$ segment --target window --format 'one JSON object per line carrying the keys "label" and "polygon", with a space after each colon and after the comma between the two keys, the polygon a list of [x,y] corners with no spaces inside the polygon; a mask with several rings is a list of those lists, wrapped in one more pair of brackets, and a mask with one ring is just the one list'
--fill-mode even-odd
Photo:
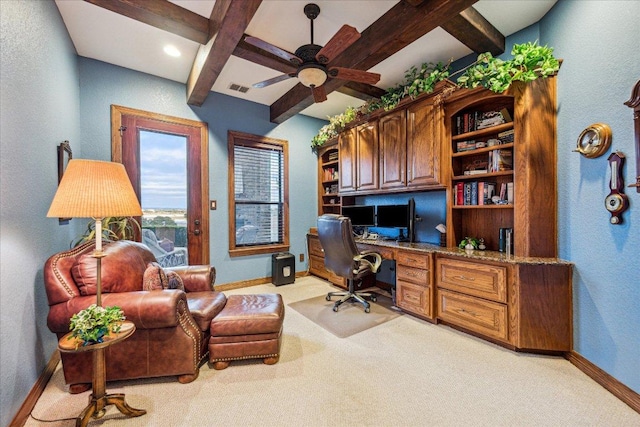
{"label": "window", "polygon": [[288,141],[275,139],[232,131],[228,132],[229,177],[229,256],[238,256],[285,251],[289,249],[288,176]]}

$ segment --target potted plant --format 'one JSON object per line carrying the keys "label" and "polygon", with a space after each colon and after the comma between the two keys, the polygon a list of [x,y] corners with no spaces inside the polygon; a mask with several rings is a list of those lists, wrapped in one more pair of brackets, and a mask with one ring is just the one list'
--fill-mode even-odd
{"label": "potted plant", "polygon": [[[141,232],[141,228],[140,225],[136,219],[132,217],[107,217],[102,220],[102,238],[105,240],[133,240],[136,232]],[[71,246],[73,247],[96,238],[95,221],[90,221],[87,225],[85,232],[74,241],[72,242]]]}
{"label": "potted plant", "polygon": [[80,340],[84,346],[103,342],[104,337],[110,333],[116,333],[120,331],[122,322],[126,319],[120,307],[116,306],[107,307],[103,307],[92,304],[87,308],[73,315],[70,320],[70,330],[72,333],[69,339],[76,338]]}

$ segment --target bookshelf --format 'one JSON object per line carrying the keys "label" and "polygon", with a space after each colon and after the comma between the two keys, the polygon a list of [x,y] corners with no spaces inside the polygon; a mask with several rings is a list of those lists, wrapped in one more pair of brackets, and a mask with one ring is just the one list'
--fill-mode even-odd
{"label": "bookshelf", "polygon": [[341,197],[338,192],[339,190],[339,151],[336,139],[328,142],[318,150],[318,215],[329,213],[340,214],[343,201],[349,204],[353,204],[353,197]]}
{"label": "bookshelf", "polygon": [[[516,83],[504,94],[496,94],[485,89],[461,90],[453,94],[445,103],[445,139],[448,146],[449,183],[447,193],[447,246],[455,246],[466,237],[484,238],[488,250],[498,250],[499,228],[512,228],[514,233],[514,255],[522,256],[556,257],[557,250],[556,108],[556,87],[555,76],[526,83]],[[498,201],[491,200],[491,195],[498,195]],[[485,124],[483,118],[490,118]]]}

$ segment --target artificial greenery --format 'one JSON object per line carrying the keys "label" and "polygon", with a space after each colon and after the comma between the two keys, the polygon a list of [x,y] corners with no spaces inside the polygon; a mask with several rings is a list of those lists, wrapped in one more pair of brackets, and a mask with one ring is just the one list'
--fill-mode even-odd
{"label": "artificial greenery", "polygon": [[105,335],[119,332],[121,328],[121,324],[125,319],[123,311],[117,306],[103,307],[92,304],[87,308],[73,315],[70,320],[70,329],[72,333],[71,338],[77,338],[81,340],[83,346],[89,344],[102,342]]}
{"label": "artificial greenery", "polygon": [[559,70],[559,62],[553,55],[553,48],[538,45],[536,41],[527,43],[514,45],[511,52],[513,58],[509,60],[504,60],[494,57],[488,52],[479,55],[478,60],[461,75],[457,81],[458,86],[466,88],[474,88],[481,86],[497,93],[501,93],[507,90],[513,81],[532,81],[540,77],[546,77],[555,73]]}
{"label": "artificial greenery", "polygon": [[[139,232],[141,231],[140,225],[136,219],[132,217],[107,217],[102,220],[102,238],[108,240],[131,240],[134,238],[136,230]],[[80,244],[96,238],[95,221],[88,221],[87,228],[83,234],[74,241],[72,242],[71,246],[74,247]]]}
{"label": "artificial greenery", "polygon": [[[481,86],[498,93],[505,92],[514,81],[531,81],[541,77],[546,77],[555,73],[559,70],[559,62],[553,55],[553,48],[538,45],[536,41],[514,45],[511,52],[513,58],[509,60],[504,60],[494,57],[488,52],[479,55],[478,60],[465,70],[457,81],[457,86],[463,88],[475,88]],[[420,68],[414,66],[405,72],[405,82],[387,90],[380,100],[369,101],[357,109],[350,107],[342,114],[329,118],[329,124],[321,128],[318,133],[312,140],[312,147],[322,146],[326,141],[337,136],[345,127],[348,123],[356,119],[359,115],[368,114],[381,108],[388,111],[394,108],[406,97],[414,98],[420,94],[432,92],[437,83],[450,77],[449,70],[450,64],[443,64],[423,63]]]}
{"label": "artificial greenery", "polygon": [[472,237],[465,237],[460,243],[458,246],[461,249],[465,249],[468,244],[472,245],[474,249],[478,249],[478,248],[480,244],[480,240],[476,238]]}

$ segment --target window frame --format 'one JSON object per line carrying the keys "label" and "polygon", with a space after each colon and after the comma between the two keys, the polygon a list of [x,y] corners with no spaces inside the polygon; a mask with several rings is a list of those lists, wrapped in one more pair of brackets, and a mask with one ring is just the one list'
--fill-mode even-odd
{"label": "window frame", "polygon": [[[288,141],[229,130],[228,135],[228,202],[229,222],[228,226],[229,254],[232,257],[246,256],[288,251],[290,247],[289,232],[289,196],[288,175],[289,171],[288,150]],[[283,170],[282,187],[283,191],[282,210],[283,243],[236,246],[236,222],[235,185],[235,146],[243,146],[258,149],[264,149],[275,147],[282,152],[283,160]]]}

